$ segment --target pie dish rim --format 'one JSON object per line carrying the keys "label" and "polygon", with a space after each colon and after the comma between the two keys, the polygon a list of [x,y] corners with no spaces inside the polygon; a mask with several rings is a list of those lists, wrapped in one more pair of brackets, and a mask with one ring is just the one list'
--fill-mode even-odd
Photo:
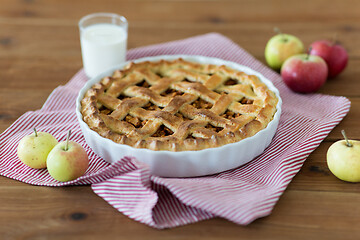
{"label": "pie dish rim", "polygon": [[[160,55],[158,56],[146,57],[128,61],[115,67],[110,68],[97,76],[87,81],[85,85],[80,90],[76,100],[76,115],[81,129],[87,143],[94,151],[97,154],[109,163],[115,162],[125,156],[134,156],[139,160],[148,164],[152,173],[159,176],[170,177],[183,177],[207,175],[231,169],[242,165],[250,161],[263,152],[270,143],[275,134],[280,119],[282,100],[279,92],[272,82],[256,71],[243,65],[233,62],[217,58],[195,55]],[[101,136],[84,122],[81,111],[81,102],[87,90],[104,77],[111,76],[115,70],[122,69],[131,62],[135,62],[169,60],[173,60],[181,58],[187,61],[205,64],[225,65],[231,68],[245,72],[247,74],[256,75],[270,90],[274,92],[278,100],[276,107],[276,111],[272,119],[265,128],[261,130],[254,135],[234,143],[231,143],[213,148],[175,152],[166,150],[153,150],[145,148],[136,148],[128,145],[116,143],[111,140]],[[247,150],[247,153],[241,153],[240,149]],[[192,168],[184,166],[184,164],[190,164]],[[232,153],[237,151],[237,154]],[[227,163],[222,165],[225,161]]]}

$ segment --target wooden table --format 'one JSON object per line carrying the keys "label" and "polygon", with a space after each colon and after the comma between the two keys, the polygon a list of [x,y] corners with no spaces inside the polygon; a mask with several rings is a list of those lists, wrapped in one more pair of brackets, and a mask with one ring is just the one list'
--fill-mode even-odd
{"label": "wooden table", "polygon": [[128,48],[184,38],[210,32],[222,33],[246,49],[258,59],[264,62],[264,46],[273,33],[275,25],[284,31],[300,37],[307,46],[313,41],[332,37],[337,33],[339,39],[349,51],[350,59],[346,71],[336,78],[327,82],[320,92],[326,94],[346,96],[351,100],[352,106],[349,114],[330,134],[320,146],[312,153],[280,199],[270,216],[255,221],[248,226],[239,226],[222,219],[213,219],[173,229],[159,231],[134,221],[121,214],[92,192],[90,186],[54,188],[33,186],[0,176],[0,239],[7,239],[360,239],[360,185],[342,182],[334,177],[329,171],[326,164],[326,151],[333,142],[341,138],[340,130],[345,129],[351,139],[360,139],[360,43],[360,0],[306,0],[302,1],[280,0],[246,0],[242,1],[228,0],[167,1],[123,0],[82,1],[78,0],[0,0],[0,132],[4,131],[10,124],[27,111],[39,109],[54,88],[67,82],[82,66],[77,22],[82,16],[94,12],[117,12],[127,17],[130,23]]}

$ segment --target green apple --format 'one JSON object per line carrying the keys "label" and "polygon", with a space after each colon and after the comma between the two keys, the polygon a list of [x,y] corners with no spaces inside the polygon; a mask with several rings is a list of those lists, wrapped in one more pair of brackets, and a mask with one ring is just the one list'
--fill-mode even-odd
{"label": "green apple", "polygon": [[344,132],[343,133],[345,140],[341,140],[334,143],[329,147],[327,154],[327,163],[330,170],[336,177],[344,181],[353,182],[360,182],[360,141],[352,140],[348,140]]}
{"label": "green apple", "polygon": [[271,68],[275,70],[279,70],[286,59],[292,56],[297,54],[304,53],[305,49],[303,44],[301,40],[294,36],[289,34],[279,33],[271,38],[268,42],[265,49],[265,57],[266,61]]}
{"label": "green apple", "polygon": [[84,148],[78,143],[73,141],[69,141],[70,131],[66,141],[58,143],[50,152],[47,158],[47,168],[50,175],[55,179],[62,182],[70,181],[76,179],[84,174],[88,168],[89,162],[87,154]]}
{"label": "green apple", "polygon": [[34,133],[31,134],[22,138],[19,143],[17,149],[17,154],[20,160],[26,165],[32,168],[39,169],[46,168],[46,163],[47,157],[49,153],[58,142],[55,137],[48,133],[44,132],[37,132],[34,127]]}

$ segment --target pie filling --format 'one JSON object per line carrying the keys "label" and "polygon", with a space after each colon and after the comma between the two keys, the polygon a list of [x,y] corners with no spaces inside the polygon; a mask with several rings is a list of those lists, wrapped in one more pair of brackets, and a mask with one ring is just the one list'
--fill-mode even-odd
{"label": "pie filling", "polygon": [[199,150],[217,147],[242,140],[255,134],[266,127],[275,114],[278,100],[275,94],[255,76],[251,75],[223,66],[193,63],[179,59],[172,61],[168,61],[132,63],[126,69],[117,71],[112,77],[105,78],[88,90],[81,102],[83,119],[91,129],[97,132],[102,136],[115,142],[139,148],[147,148],[153,150],[182,151]]}

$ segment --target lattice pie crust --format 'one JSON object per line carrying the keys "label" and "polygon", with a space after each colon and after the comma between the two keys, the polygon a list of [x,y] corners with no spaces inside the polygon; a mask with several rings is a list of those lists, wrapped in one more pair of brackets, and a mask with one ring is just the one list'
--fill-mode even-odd
{"label": "lattice pie crust", "polygon": [[182,59],[170,61],[131,63],[123,70],[115,71],[111,77],[106,77],[89,89],[81,102],[81,112],[84,120],[90,128],[100,135],[117,143],[129,145],[138,148],[147,148],[153,150],[184,151],[212,148],[239,141],[255,134],[266,127],[275,114],[278,100],[274,93],[254,75],[248,75],[225,66],[221,66],[188,62]]}

